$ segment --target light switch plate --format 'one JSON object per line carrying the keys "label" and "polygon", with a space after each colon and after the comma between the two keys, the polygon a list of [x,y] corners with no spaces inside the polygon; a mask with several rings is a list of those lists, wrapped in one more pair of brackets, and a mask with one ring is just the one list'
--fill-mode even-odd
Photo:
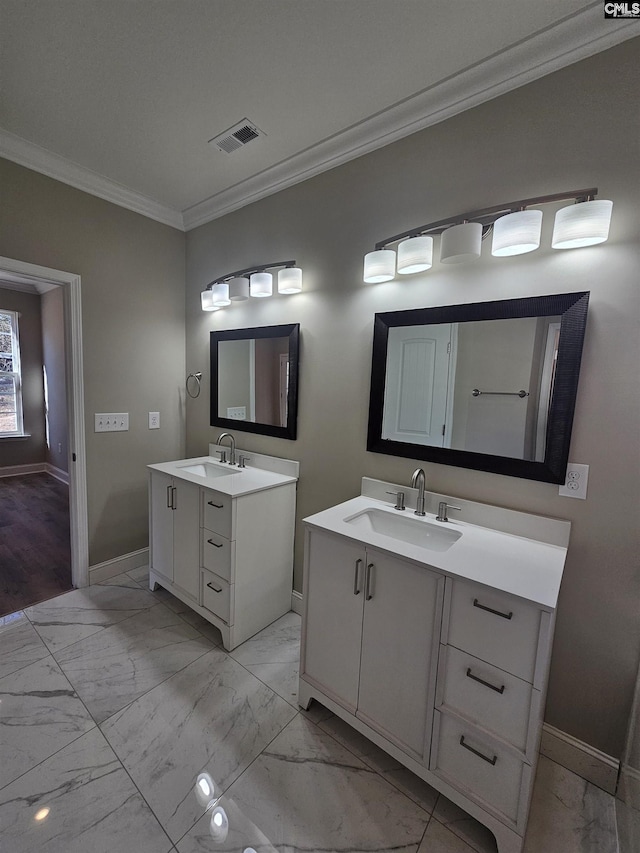
{"label": "light switch plate", "polygon": [[148,412],[148,429],[160,429],[160,412]]}
{"label": "light switch plate", "polygon": [[588,465],[573,463],[568,463],[565,484],[559,487],[559,495],[573,498],[586,499],[587,495],[587,490],[589,467]]}
{"label": "light switch plate", "polygon": [[95,432],[129,431],[129,413],[95,413]]}

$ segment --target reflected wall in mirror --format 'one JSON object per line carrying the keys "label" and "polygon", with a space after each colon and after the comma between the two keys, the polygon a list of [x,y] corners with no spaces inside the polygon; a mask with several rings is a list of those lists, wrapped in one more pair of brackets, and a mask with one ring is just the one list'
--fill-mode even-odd
{"label": "reflected wall in mirror", "polygon": [[576,293],[377,314],[375,321],[368,446],[369,450],[556,483],[564,482],[570,440],[589,293]]}
{"label": "reflected wall in mirror", "polygon": [[237,429],[272,436],[295,439],[297,427],[298,352],[299,346],[299,324],[284,325],[232,330],[214,331],[210,333],[211,387],[211,425]]}

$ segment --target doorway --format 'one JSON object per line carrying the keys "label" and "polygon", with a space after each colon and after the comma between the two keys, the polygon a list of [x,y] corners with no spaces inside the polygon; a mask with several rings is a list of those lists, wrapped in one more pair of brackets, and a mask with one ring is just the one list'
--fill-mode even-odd
{"label": "doorway", "polygon": [[87,586],[89,581],[85,435],[82,344],[81,277],[74,274],[0,256],[0,278],[7,282],[16,284],[45,285],[62,288],[64,305],[65,374],[67,395],[70,542],[71,548],[71,579],[74,587]]}

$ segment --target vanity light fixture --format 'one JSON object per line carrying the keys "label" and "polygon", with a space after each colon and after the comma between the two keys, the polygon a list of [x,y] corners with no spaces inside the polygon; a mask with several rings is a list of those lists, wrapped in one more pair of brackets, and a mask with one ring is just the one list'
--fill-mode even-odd
{"label": "vanity light fixture", "polygon": [[278,269],[278,294],[294,294],[302,291],[302,270],[296,266],[296,260],[290,260],[260,265],[233,272],[220,277],[209,283],[201,295],[201,305],[203,311],[214,311],[240,301],[246,300],[250,297],[259,298],[271,297],[273,290],[273,274],[267,270]]}
{"label": "vanity light fixture", "polygon": [[[404,275],[425,271],[432,266],[433,236],[441,236],[440,261],[446,265],[480,258],[482,240],[492,233],[492,256],[505,257],[532,252],[540,246],[543,213],[536,207],[568,200],[573,203],[557,210],[551,246],[557,249],[576,248],[607,241],[613,203],[606,200],[596,200],[597,188],[570,191],[525,199],[493,206],[437,221],[406,231],[378,242],[373,251],[366,254],[364,260],[364,281],[369,284],[391,281],[397,273]],[[393,244],[397,244],[397,271],[395,250]]]}

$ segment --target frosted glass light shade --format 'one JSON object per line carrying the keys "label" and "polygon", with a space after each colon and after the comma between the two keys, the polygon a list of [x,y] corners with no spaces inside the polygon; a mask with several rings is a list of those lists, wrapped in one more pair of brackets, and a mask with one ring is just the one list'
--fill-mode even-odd
{"label": "frosted glass light shade", "polygon": [[213,285],[211,290],[213,301],[213,305],[220,308],[225,307],[231,304],[229,296],[229,287],[228,283],[220,283]]}
{"label": "frosted glass light shade", "polygon": [[395,276],[395,267],[396,255],[394,251],[390,250],[376,250],[365,255],[364,262],[364,281],[367,283],[382,283],[392,280]]}
{"label": "frosted glass light shade", "polygon": [[440,257],[441,262],[447,264],[464,262],[476,259],[481,255],[482,227],[480,223],[469,222],[449,227],[442,233]]}
{"label": "frosted glass light shade", "polygon": [[605,242],[608,238],[613,201],[596,199],[589,201],[577,203],[558,210],[555,217],[552,245],[553,249],[563,249],[583,247]]}
{"label": "frosted glass light shade", "polygon": [[413,274],[427,270],[432,267],[433,257],[433,238],[429,235],[422,235],[409,238],[398,244],[397,268],[398,274]]}
{"label": "frosted glass light shade", "polygon": [[273,277],[271,273],[265,272],[258,272],[252,274],[250,278],[250,296],[262,298],[271,296],[273,289]]}
{"label": "frosted glass light shade", "polygon": [[513,256],[533,251],[539,247],[543,215],[541,210],[525,210],[511,213],[501,217],[494,223],[492,246],[492,255],[498,257]]}
{"label": "frosted glass light shade", "polygon": [[215,311],[220,310],[219,307],[214,305],[213,296],[213,292],[210,290],[206,290],[201,292],[201,307],[203,311]]}
{"label": "frosted glass light shade", "polygon": [[302,269],[295,267],[283,268],[278,271],[278,292],[281,294],[293,294],[301,292],[302,288]]}
{"label": "frosted glass light shade", "polygon": [[247,300],[249,297],[249,279],[245,277],[237,277],[232,279],[228,282],[229,292],[229,299],[234,302]]}

